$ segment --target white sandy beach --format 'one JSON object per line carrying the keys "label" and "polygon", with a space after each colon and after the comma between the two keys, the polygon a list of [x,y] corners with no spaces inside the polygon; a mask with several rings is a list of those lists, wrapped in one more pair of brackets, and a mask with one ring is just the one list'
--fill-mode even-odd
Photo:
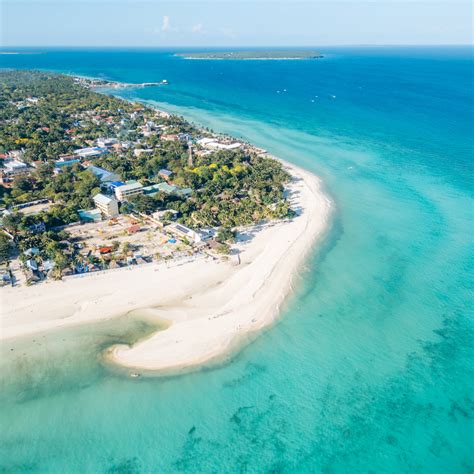
{"label": "white sandy beach", "polygon": [[0,290],[1,306],[1,327],[0,340],[16,338],[68,326],[93,323],[143,308],[154,308],[154,313],[171,323],[168,328],[133,346],[116,346],[109,351],[109,357],[119,365],[141,369],[163,371],[192,368],[220,356],[244,335],[270,325],[277,315],[281,304],[290,291],[292,282],[312,245],[326,230],[332,204],[321,189],[321,183],[315,175],[294,166],[284,163],[295,179],[290,186],[292,206],[300,212],[292,221],[269,224],[260,229],[255,228],[242,231],[239,235],[240,266],[235,255],[227,263],[203,259],[170,268],[153,264],[69,279],[65,281],[49,282],[30,287],[4,288]]}

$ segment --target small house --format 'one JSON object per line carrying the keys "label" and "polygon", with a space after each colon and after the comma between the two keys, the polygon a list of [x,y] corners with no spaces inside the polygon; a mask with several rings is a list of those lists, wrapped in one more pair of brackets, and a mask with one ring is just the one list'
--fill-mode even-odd
{"label": "small house", "polygon": [[167,181],[171,180],[173,173],[172,171],[165,169],[160,169],[158,173],[158,175]]}
{"label": "small house", "polygon": [[187,227],[182,224],[176,223],[172,223],[165,227],[165,230],[179,237],[188,239],[188,240],[196,243],[202,241],[201,237],[199,233]]}

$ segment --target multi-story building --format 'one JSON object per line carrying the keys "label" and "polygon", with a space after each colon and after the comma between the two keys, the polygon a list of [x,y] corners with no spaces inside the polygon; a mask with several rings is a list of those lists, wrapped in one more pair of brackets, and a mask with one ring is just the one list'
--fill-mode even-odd
{"label": "multi-story building", "polygon": [[100,210],[101,214],[106,217],[114,217],[119,214],[118,203],[114,197],[110,197],[100,193],[93,197],[93,199],[97,209]]}
{"label": "multi-story building", "polygon": [[143,187],[141,183],[134,181],[136,182],[130,182],[123,185],[115,188],[115,194],[116,198],[120,201],[125,201],[132,196],[138,195],[143,193]]}

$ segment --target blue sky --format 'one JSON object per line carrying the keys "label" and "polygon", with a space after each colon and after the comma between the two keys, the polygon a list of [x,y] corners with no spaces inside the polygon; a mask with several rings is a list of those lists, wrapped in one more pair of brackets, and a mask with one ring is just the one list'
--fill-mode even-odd
{"label": "blue sky", "polygon": [[0,0],[1,46],[163,46],[306,46],[361,44],[472,44],[472,2],[464,0],[331,0],[272,0],[177,0],[171,1],[143,0]]}

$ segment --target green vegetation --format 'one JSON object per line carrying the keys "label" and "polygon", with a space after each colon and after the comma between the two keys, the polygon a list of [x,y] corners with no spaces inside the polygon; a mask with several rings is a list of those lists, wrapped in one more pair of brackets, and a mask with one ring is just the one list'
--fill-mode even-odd
{"label": "green vegetation", "polygon": [[4,234],[0,234],[0,264],[5,262],[9,259],[11,252],[11,242],[9,238]]}
{"label": "green vegetation", "polygon": [[[127,214],[135,211],[146,214],[165,209],[177,211],[177,220],[193,228],[221,227],[217,240],[221,243],[218,251],[226,253],[235,236],[234,228],[263,220],[291,217],[293,213],[283,193],[288,175],[277,161],[257,155],[251,147],[194,154],[190,161],[188,142],[211,134],[190,124],[180,117],[162,114],[151,108],[94,92],[91,85],[67,76],[33,71],[2,71],[0,75],[0,152],[3,161],[14,150],[19,151],[22,161],[28,165],[27,172],[0,186],[0,205],[10,211],[3,217],[3,226],[13,237],[13,242],[20,251],[37,246],[43,259],[53,259],[57,273],[80,260],[77,250],[68,240],[67,232],[57,228],[79,220],[78,210],[93,208],[92,197],[99,192],[107,192],[100,180],[87,166],[92,164],[118,174],[122,181],[137,180],[144,186],[163,183],[159,170],[166,169],[172,171],[172,185],[180,189],[188,188],[192,190],[189,197],[173,191],[138,195],[121,204],[120,213]],[[102,155],[87,159],[73,155],[76,149],[96,146],[100,137],[114,138],[119,146],[109,148]],[[26,216],[14,207],[24,203],[46,199],[52,204],[46,209]],[[60,155],[73,156],[79,162],[57,168]],[[11,249],[10,242],[0,241],[0,259],[6,260]]]}
{"label": "green vegetation", "polygon": [[226,255],[230,254],[231,250],[230,246],[228,244],[222,243],[221,245],[220,243],[216,250],[220,254]]}
{"label": "green vegetation", "polygon": [[229,242],[233,242],[235,241],[236,233],[235,231],[227,227],[222,227],[219,231],[217,235],[216,240],[221,243]]}
{"label": "green vegetation", "polygon": [[[118,111],[116,99],[87,90],[79,85],[70,77],[30,71],[1,71],[0,76],[0,121],[3,125],[0,129],[0,153],[24,148],[26,162],[38,161],[45,162],[57,159],[60,154],[69,153],[82,145],[86,146],[87,141],[101,136],[108,131],[105,125],[94,123],[93,117],[105,113],[119,118],[123,112]],[[79,140],[71,140],[76,127],[77,116],[85,112],[90,118],[81,123]],[[120,104],[120,110],[131,112],[134,108],[133,104],[124,102]],[[37,103],[28,102],[28,99],[38,99]]]}

